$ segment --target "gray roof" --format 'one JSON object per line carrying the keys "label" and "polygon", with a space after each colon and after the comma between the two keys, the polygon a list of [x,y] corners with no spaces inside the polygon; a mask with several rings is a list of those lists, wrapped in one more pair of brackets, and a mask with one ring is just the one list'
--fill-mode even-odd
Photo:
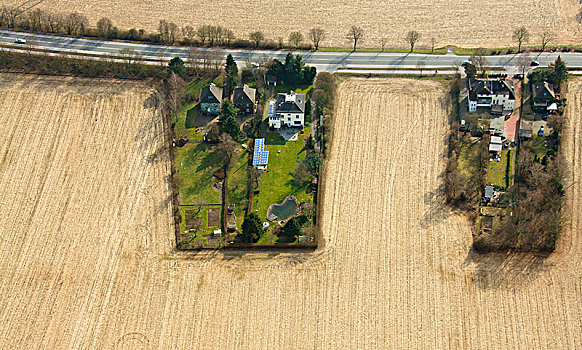
{"label": "gray roof", "polygon": [[545,81],[541,82],[533,84],[532,83],[532,87],[534,98],[543,99],[553,99],[555,98],[555,94],[554,90],[553,85]]}
{"label": "gray roof", "polygon": [[507,95],[511,99],[515,99],[514,87],[512,82],[508,80],[502,79],[494,79],[490,80],[486,79],[468,79],[467,82],[469,92],[469,96],[470,100],[476,100],[478,95]]}
{"label": "gray roof", "polygon": [[493,195],[494,187],[491,185],[487,185],[485,189],[485,198],[490,199],[494,196]]}
{"label": "gray roof", "polygon": [[241,87],[238,87],[234,89],[233,94],[233,98],[232,100],[234,104],[253,103],[255,103],[256,89],[252,88],[251,88],[245,84]]}
{"label": "gray roof", "polygon": [[207,86],[201,89],[200,98],[200,102],[203,103],[221,103],[222,99],[223,92],[222,88],[218,87],[215,84],[211,83]]}
{"label": "gray roof", "polygon": [[286,94],[284,93],[278,93],[277,96],[276,113],[304,113],[305,109],[305,103],[306,95],[302,93],[296,93],[292,91]]}

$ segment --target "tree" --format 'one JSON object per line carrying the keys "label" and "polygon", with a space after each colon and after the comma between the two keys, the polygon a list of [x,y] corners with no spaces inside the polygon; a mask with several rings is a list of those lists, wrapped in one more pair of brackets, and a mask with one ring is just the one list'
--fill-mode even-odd
{"label": "tree", "polygon": [[521,74],[525,76],[525,73],[530,66],[531,62],[531,58],[529,54],[528,55],[527,53],[520,56],[517,61],[517,66],[520,70]]}
{"label": "tree", "polygon": [[164,43],[172,44],[174,43],[176,39],[176,35],[178,28],[176,24],[172,22],[168,22],[164,20],[160,20],[159,23],[158,30],[160,37],[160,41]]}
{"label": "tree", "polygon": [[279,235],[290,237],[292,237],[297,236],[301,234],[301,224],[298,218],[299,217],[294,217],[290,219],[289,219],[279,232]]}
{"label": "tree", "polygon": [[288,41],[289,41],[289,43],[293,45],[296,50],[299,45],[304,39],[304,38],[301,32],[296,31],[291,33],[290,33]]}
{"label": "tree", "polygon": [[309,37],[312,42],[314,46],[314,50],[317,51],[321,42],[325,39],[326,33],[324,29],[317,27],[319,28],[312,28],[309,32]]}
{"label": "tree", "polygon": [[261,45],[260,44],[265,38],[264,34],[260,31],[254,31],[256,32],[251,32],[249,35],[250,40],[253,42],[255,48],[257,48]]}
{"label": "tree", "polygon": [[549,30],[547,30],[543,32],[540,37],[541,41],[541,48],[542,52],[545,51],[545,47],[552,41],[555,40],[555,33]]}
{"label": "tree", "polygon": [[232,30],[228,29],[224,29],[224,33],[223,34],[224,38],[224,42],[226,45],[230,45],[233,40],[234,42],[235,37],[234,33]]}
{"label": "tree", "polygon": [[174,73],[183,78],[186,76],[185,67],[183,60],[179,57],[173,57],[168,64],[167,68],[168,74],[170,74]]}
{"label": "tree", "polygon": [[260,219],[256,213],[251,213],[245,217],[243,223],[241,227],[242,231],[242,239],[244,243],[254,243],[264,234],[264,230]]}
{"label": "tree", "polygon": [[466,74],[468,78],[475,78],[476,74],[477,74],[477,70],[474,64],[470,63],[467,63],[464,68]]}
{"label": "tree", "polygon": [[14,28],[16,25],[16,18],[21,14],[21,10],[20,9],[11,7],[3,6],[0,10],[0,24],[9,28]]}
{"label": "tree", "polygon": [[233,103],[228,100],[225,100],[222,105],[221,114],[219,120],[221,124],[221,128],[222,132],[229,134],[234,140],[238,140],[240,136],[240,129],[238,124],[236,121],[236,116],[239,110],[234,107]]}
{"label": "tree", "polygon": [[201,44],[201,45],[205,45],[206,41],[209,39],[210,31],[210,25],[202,25],[197,28],[196,33],[197,37],[198,37]]}
{"label": "tree", "polygon": [[306,166],[306,170],[313,176],[317,176],[320,167],[322,163],[322,162],[321,158],[319,154],[315,152],[309,152],[306,157],[302,162],[304,162]]}
{"label": "tree", "polygon": [[49,32],[53,33],[57,33],[61,30],[63,21],[62,22],[62,17],[60,14],[56,14],[48,12],[46,15],[45,19]]}
{"label": "tree", "polygon": [[297,163],[293,175],[293,184],[299,188],[303,188],[306,184],[311,178],[312,176],[309,172],[305,163],[304,161]]}
{"label": "tree", "polygon": [[111,35],[113,28],[113,24],[111,20],[107,18],[103,17],[97,23],[97,35],[100,37],[105,38],[109,38]]}
{"label": "tree", "polygon": [[410,46],[410,52],[414,52],[413,51],[415,45],[421,37],[421,34],[413,29],[406,34],[405,39]]}
{"label": "tree", "polygon": [[381,37],[380,42],[381,48],[381,52],[384,52],[385,47],[386,43],[386,41],[385,37]]}
{"label": "tree", "polygon": [[353,41],[353,51],[356,51],[358,41],[362,40],[364,33],[362,28],[354,25],[349,30],[346,38]]}
{"label": "tree", "polygon": [[435,48],[436,41],[434,37],[433,36],[430,40],[431,44],[431,53],[433,53]]}
{"label": "tree", "polygon": [[68,35],[84,34],[85,30],[88,26],[88,19],[84,16],[76,12],[68,14],[64,17],[62,23],[63,23],[63,27]]}
{"label": "tree", "polygon": [[225,92],[226,96],[230,96],[234,88],[238,83],[238,68],[236,63],[232,55],[229,53],[226,59],[225,70],[226,75],[225,82],[226,91]]}
{"label": "tree", "polygon": [[529,40],[530,35],[526,27],[522,25],[522,27],[515,29],[512,36],[513,40],[518,42],[518,53],[521,52],[521,47],[523,43],[527,43]]}
{"label": "tree", "polygon": [[119,50],[119,54],[125,62],[129,65],[136,62],[140,57],[140,55],[135,50],[128,48],[123,48]]}
{"label": "tree", "polygon": [[568,77],[568,73],[567,69],[566,64],[559,55],[555,62],[551,64],[549,68],[552,70],[552,76],[554,85],[558,91],[560,91],[562,83],[566,81]]}
{"label": "tree", "polygon": [[166,82],[167,94],[167,100],[172,113],[176,113],[182,102],[183,90],[186,84],[184,80],[179,77],[178,75],[173,72],[171,72]]}
{"label": "tree", "polygon": [[223,132],[218,138],[219,143],[217,148],[219,156],[222,161],[223,165],[223,169],[226,173],[232,164],[232,161],[235,155],[238,150],[238,145],[231,136]]}
{"label": "tree", "polygon": [[486,75],[489,64],[488,60],[486,58],[486,50],[483,48],[477,48],[473,53],[469,59],[469,60],[475,67],[482,77],[485,77]]}
{"label": "tree", "polygon": [[186,26],[182,28],[182,36],[186,44],[190,44],[193,42],[196,35],[196,33],[195,29],[191,26]]}

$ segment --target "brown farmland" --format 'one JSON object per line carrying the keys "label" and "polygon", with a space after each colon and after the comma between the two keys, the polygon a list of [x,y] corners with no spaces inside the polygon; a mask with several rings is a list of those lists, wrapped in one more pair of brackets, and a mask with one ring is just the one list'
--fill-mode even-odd
{"label": "brown farmland", "polygon": [[[331,0],[311,1],[288,1],[274,0],[250,1],[205,0],[193,1],[181,0],[175,1],[167,0],[141,1],[137,4],[131,1],[93,0],[46,0],[37,7],[57,12],[77,11],[86,15],[93,25],[102,17],[110,17],[118,27],[125,29],[135,28],[156,31],[160,18],[172,21],[181,26],[189,25],[195,27],[202,24],[219,24],[233,30],[236,36],[248,39],[248,33],[257,30],[263,31],[268,39],[277,41],[280,36],[286,41],[291,31],[302,31],[307,40],[307,33],[310,28],[321,26],[328,32],[328,38],[323,42],[322,46],[350,47],[350,42],[345,39],[351,25],[361,26],[366,34],[361,47],[380,47],[380,38],[385,37],[388,47],[406,47],[403,38],[407,31],[414,29],[424,34],[418,45],[430,48],[431,37],[435,39],[437,47],[448,44],[469,47],[495,47],[515,45],[511,37],[512,30],[524,24],[532,34],[532,44],[539,45],[538,37],[546,28],[557,32],[557,43],[578,43],[582,37],[581,27],[574,20],[579,5],[577,0],[520,0],[516,1],[496,0],[486,1],[454,0],[430,1],[381,0],[335,1]],[[23,0],[4,0],[4,5],[19,6]]]}
{"label": "brown farmland", "polygon": [[[165,154],[161,122],[156,112],[143,106],[150,92],[145,86],[109,81],[96,83],[80,80],[0,75],[0,277],[0,349],[385,349],[573,349],[582,343],[581,223],[579,214],[572,218],[566,239],[549,261],[521,255],[478,257],[468,253],[472,238],[467,220],[448,211],[443,204],[439,175],[443,171],[449,102],[442,84],[426,80],[347,80],[340,86],[333,144],[325,172],[321,245],[313,254],[217,252],[191,255],[173,252],[173,235],[166,180],[171,168]],[[569,100],[575,135],[566,139],[566,152],[575,169],[568,199],[575,213],[581,213],[580,184],[582,126],[579,121],[582,110],[582,84],[574,84]]]}

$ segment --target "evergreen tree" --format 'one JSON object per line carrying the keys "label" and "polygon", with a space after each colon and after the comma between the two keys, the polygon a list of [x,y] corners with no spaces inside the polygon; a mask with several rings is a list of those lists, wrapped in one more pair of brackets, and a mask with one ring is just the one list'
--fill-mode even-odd
{"label": "evergreen tree", "polygon": [[222,124],[228,117],[231,117],[236,118],[237,114],[239,111],[239,109],[235,108],[234,104],[229,100],[225,100],[222,105],[221,109],[221,113],[219,119],[219,120]]}
{"label": "evergreen tree", "polygon": [[234,88],[239,82],[238,72],[238,68],[233,56],[229,53],[226,60],[225,70],[226,76],[225,80],[226,94],[229,97]]}
{"label": "evergreen tree", "polygon": [[186,76],[185,66],[183,60],[179,57],[173,57],[168,64],[167,68],[168,74],[174,73],[182,78]]}
{"label": "evergreen tree", "polygon": [[256,213],[251,213],[245,217],[242,226],[242,236],[243,242],[248,243],[253,243],[257,241],[263,235],[264,231],[261,220]]}
{"label": "evergreen tree", "polygon": [[240,135],[240,129],[239,125],[234,117],[230,116],[228,116],[221,125],[222,132],[226,133],[229,135],[236,141],[239,139]]}

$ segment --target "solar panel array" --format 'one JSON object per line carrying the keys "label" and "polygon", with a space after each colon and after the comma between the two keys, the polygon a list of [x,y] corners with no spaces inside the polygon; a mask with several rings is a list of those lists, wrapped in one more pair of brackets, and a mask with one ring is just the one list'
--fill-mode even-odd
{"label": "solar panel array", "polygon": [[264,139],[255,139],[255,143],[253,157],[253,165],[265,165],[268,163],[268,159],[269,151],[264,151]]}

